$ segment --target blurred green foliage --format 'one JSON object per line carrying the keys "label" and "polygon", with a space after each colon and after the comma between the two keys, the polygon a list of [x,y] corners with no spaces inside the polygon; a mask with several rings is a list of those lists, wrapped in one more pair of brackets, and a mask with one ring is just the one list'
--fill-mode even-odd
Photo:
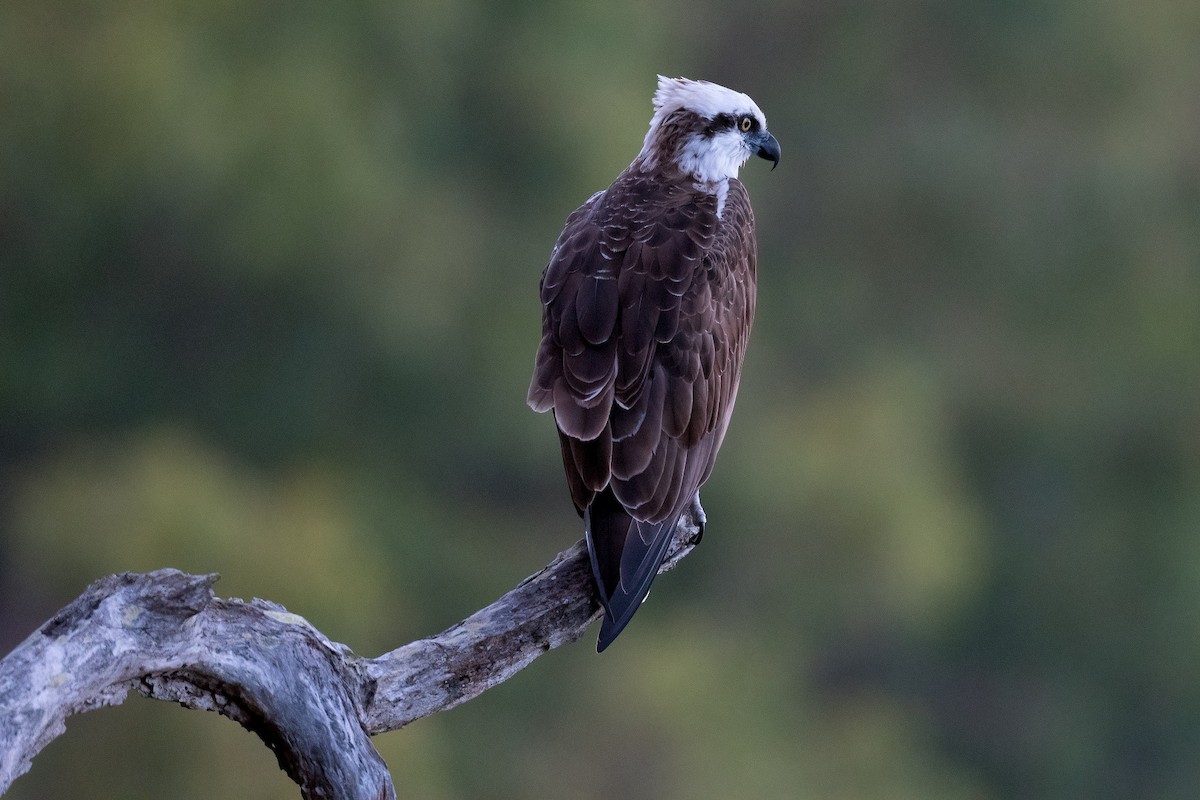
{"label": "blurred green foliage", "polygon": [[[1200,779],[1200,153],[1200,5],[1183,0],[1034,3],[972,0],[835,4],[657,0],[397,3],[104,3],[10,0],[0,6],[0,623],[5,651],[101,574],[166,566],[222,573],[221,594],[272,598],[365,654],[443,629],[503,592],[581,535],[562,480],[551,423],[523,406],[539,325],[537,278],[566,214],[626,165],[641,144],[656,72],[711,78],[754,95],[784,147],[779,171],[746,165],[760,229],[760,310],[734,427],[705,495],[709,536],[602,658],[586,642],[555,652],[471,704],[377,739],[402,795],[429,798],[1192,798]],[[137,700],[77,719],[11,789],[10,797],[296,797],[268,752],[229,721]]]}

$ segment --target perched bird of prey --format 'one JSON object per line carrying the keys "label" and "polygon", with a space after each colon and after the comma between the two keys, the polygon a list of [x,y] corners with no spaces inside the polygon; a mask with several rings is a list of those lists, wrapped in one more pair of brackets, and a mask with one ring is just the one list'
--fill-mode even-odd
{"label": "perched bird of prey", "polygon": [[709,476],[730,420],[755,307],[756,251],[754,218],[746,189],[737,179],[738,169],[754,154],[778,164],[781,150],[758,106],[746,95],[709,82],[659,77],[653,113],[641,152],[607,190],[598,192],[568,217],[540,281],[544,325],[527,403],[538,413],[553,409],[570,495],[583,520],[592,569],[604,611],[597,649],[602,652],[627,624],[647,594],[668,549],[676,523],[690,505],[702,520],[698,490]]}

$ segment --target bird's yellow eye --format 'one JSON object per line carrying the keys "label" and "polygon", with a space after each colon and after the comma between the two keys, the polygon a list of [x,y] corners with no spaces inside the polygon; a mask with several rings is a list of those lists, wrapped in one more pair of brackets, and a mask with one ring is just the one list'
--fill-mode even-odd
{"label": "bird's yellow eye", "polygon": [[749,132],[753,126],[754,123],[752,117],[748,116],[741,117],[739,124],[740,130],[743,132]]}

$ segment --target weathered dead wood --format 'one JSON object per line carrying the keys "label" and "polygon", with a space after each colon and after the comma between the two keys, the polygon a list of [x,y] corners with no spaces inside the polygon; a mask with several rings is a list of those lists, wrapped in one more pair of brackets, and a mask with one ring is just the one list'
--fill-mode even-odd
{"label": "weathered dead wood", "polygon": [[[0,661],[0,794],[27,770],[36,754],[64,731],[67,717],[123,701],[130,689],[190,708],[220,712],[255,733],[274,751],[283,770],[300,786],[302,797],[375,800],[397,796],[388,771],[368,737],[402,727],[419,718],[457,705],[504,681],[545,652],[579,638],[599,613],[585,547],[581,541],[495,602],[438,635],[408,644],[376,658],[363,658],[325,637],[304,619],[269,601],[215,598],[212,588],[216,575],[198,576],[168,569],[142,574],[125,573],[100,579]],[[699,520],[684,518],[661,571],[668,570],[692,549],[703,529]]]}

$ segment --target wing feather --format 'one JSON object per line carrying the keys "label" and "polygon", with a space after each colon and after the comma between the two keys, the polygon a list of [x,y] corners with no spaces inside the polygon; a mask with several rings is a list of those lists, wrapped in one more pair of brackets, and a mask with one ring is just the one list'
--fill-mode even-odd
{"label": "wing feather", "polygon": [[613,340],[613,334],[619,310],[619,296],[617,282],[612,275],[604,273],[582,277],[576,294],[575,305],[579,329],[585,340],[592,345],[606,344]]}
{"label": "wing feather", "polygon": [[556,382],[554,389],[554,403],[555,419],[560,432],[569,437],[585,441],[591,441],[601,434],[607,426],[612,399],[612,385],[608,385],[592,400],[584,401],[572,393],[566,381],[561,379]]}
{"label": "wing feather", "polygon": [[695,382],[695,376],[675,375],[670,378],[666,396],[666,404],[663,418],[664,432],[672,439],[681,439],[686,431],[691,420],[693,408],[693,389]]}
{"label": "wing feather", "polygon": [[603,431],[600,435],[589,441],[563,437],[569,446],[572,460],[575,466],[575,471],[583,485],[591,492],[600,492],[607,484],[610,477],[610,465],[612,453],[612,438]]}
{"label": "wing feather", "polygon": [[611,340],[600,346],[587,345],[578,353],[573,355],[564,353],[562,360],[562,373],[573,395],[581,404],[590,406],[603,391],[614,386],[618,367],[616,356],[616,342]]}
{"label": "wing feather", "polygon": [[665,374],[659,366],[654,378],[647,380],[648,390],[643,392],[638,404],[627,411],[619,408],[614,415],[614,436],[619,435],[614,444],[612,470],[614,476],[623,480],[630,480],[645,471],[660,441],[662,432],[662,416],[664,411],[667,381]]}

